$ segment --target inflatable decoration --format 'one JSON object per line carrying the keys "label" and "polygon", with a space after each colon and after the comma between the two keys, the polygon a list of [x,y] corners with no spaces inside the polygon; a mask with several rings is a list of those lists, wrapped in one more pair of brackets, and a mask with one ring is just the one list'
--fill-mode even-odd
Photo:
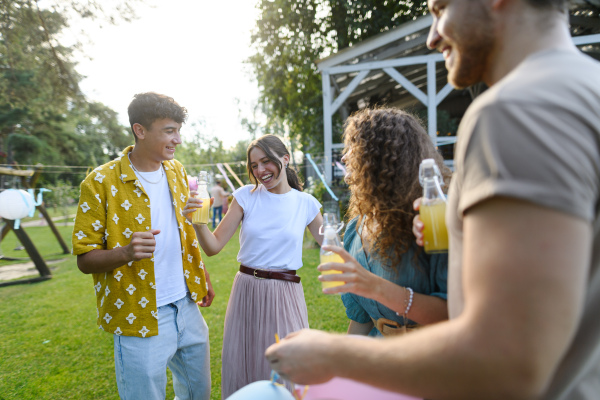
{"label": "inflatable decoration", "polygon": [[29,189],[28,191],[15,189],[9,189],[0,193],[0,217],[10,220],[15,220],[14,229],[19,229],[20,225],[20,219],[25,217],[34,215],[36,206],[42,204],[43,192],[50,190],[42,188],[38,194],[36,202],[34,198],[34,189]]}
{"label": "inflatable decoration", "polygon": [[[316,385],[310,385],[303,400],[362,400],[366,399],[389,400],[418,400],[417,398],[409,396],[391,392],[368,385],[344,378],[336,377],[325,383]],[[296,392],[305,387],[300,385],[296,385]]]}
{"label": "inflatable decoration", "polygon": [[262,380],[264,381],[257,381],[245,386],[237,391],[227,398],[227,400],[295,400],[294,396],[283,386],[272,381]]}

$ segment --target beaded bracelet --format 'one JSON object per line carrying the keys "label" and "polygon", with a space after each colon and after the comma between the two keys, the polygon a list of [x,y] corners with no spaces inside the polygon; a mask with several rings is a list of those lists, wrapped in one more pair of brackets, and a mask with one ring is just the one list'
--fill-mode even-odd
{"label": "beaded bracelet", "polygon": [[[405,293],[408,292],[408,296],[405,296],[404,302],[405,306],[405,309],[403,315],[404,323],[405,328],[408,320],[407,315],[410,310],[412,306],[413,299],[414,293],[413,289],[409,287],[404,287],[405,291]],[[397,311],[396,314],[397,316],[401,316],[400,315]]]}
{"label": "beaded bracelet", "polygon": [[404,288],[409,291],[409,298],[408,303],[404,312],[404,317],[406,321],[406,317],[411,308],[413,300],[414,292],[412,288],[408,287]]}

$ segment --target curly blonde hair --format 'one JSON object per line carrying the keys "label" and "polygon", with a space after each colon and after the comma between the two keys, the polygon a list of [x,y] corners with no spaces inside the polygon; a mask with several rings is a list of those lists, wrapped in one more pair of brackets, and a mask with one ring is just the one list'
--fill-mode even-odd
{"label": "curly blonde hair", "polygon": [[351,194],[347,216],[351,219],[358,217],[357,229],[364,223],[363,227],[375,240],[371,240],[372,251],[388,266],[396,266],[415,240],[412,231],[412,222],[416,213],[413,209],[413,201],[422,196],[422,190],[418,178],[419,165],[423,159],[434,158],[444,177],[445,183],[449,183],[451,172],[443,163],[443,158],[437,151],[419,120],[412,115],[399,109],[387,108],[363,109],[352,115],[346,122],[344,134],[345,154],[352,153],[347,156],[346,164],[350,174],[346,180],[350,186]]}

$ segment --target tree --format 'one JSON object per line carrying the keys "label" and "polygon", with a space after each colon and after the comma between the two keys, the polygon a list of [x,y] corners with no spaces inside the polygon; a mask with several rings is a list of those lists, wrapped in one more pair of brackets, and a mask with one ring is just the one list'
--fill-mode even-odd
{"label": "tree", "polygon": [[128,142],[126,129],[118,123],[116,113],[102,104],[89,102],[80,91],[79,84],[82,78],[77,72],[73,54],[81,47],[81,42],[66,46],[61,43],[61,32],[68,27],[70,22],[79,18],[93,19],[113,23],[119,18],[127,20],[133,17],[131,3],[141,0],[117,0],[100,3],[93,0],[47,0],[41,4],[36,0],[0,0],[0,151],[5,154],[8,162],[16,161],[22,164],[41,163],[86,165],[92,160],[99,162],[106,161]]}
{"label": "tree", "polygon": [[293,1],[281,0],[261,0],[258,5],[260,16],[252,36],[255,53],[249,60],[260,88],[260,96],[270,125],[282,120],[289,129],[290,136],[299,141],[307,150],[322,149],[323,114],[321,77],[317,70],[315,61],[422,15],[427,12],[426,1],[402,2],[387,0],[300,0]]}

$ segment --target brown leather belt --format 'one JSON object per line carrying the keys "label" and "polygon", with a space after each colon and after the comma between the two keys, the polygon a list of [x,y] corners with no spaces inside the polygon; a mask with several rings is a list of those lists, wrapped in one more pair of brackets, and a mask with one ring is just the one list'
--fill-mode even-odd
{"label": "brown leather belt", "polygon": [[380,318],[376,320],[372,317],[371,319],[374,325],[377,329],[384,336],[391,336],[400,335],[414,330],[419,328],[419,325],[415,324],[411,324],[406,326],[401,325],[397,322],[389,319],[384,318]]}
{"label": "brown leather belt", "polygon": [[274,270],[256,269],[252,268],[242,265],[240,265],[239,271],[246,274],[250,275],[257,279],[272,279],[288,281],[296,283],[300,283],[301,279],[300,277],[296,275],[296,270]]}

